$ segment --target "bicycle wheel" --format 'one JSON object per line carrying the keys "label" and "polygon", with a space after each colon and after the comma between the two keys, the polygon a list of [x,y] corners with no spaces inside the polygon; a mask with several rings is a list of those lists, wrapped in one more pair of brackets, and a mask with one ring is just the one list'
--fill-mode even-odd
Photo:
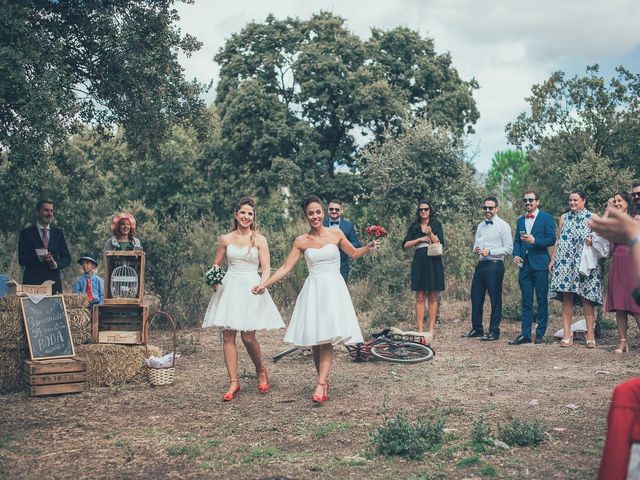
{"label": "bicycle wheel", "polygon": [[390,342],[377,345],[371,347],[371,354],[377,358],[386,361],[398,363],[418,363],[430,360],[434,357],[435,351],[429,346],[411,342]]}
{"label": "bicycle wheel", "polygon": [[298,350],[300,348],[296,347],[293,347],[278,353],[272,357],[272,361],[275,363],[276,362],[285,356]]}

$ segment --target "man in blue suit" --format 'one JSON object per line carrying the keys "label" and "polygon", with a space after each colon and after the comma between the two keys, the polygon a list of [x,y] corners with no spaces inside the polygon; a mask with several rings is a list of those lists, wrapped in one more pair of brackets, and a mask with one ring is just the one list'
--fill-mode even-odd
{"label": "man in blue suit", "polygon": [[[336,228],[340,228],[352,245],[357,248],[362,247],[356,235],[355,227],[351,221],[341,218],[343,211],[342,202],[337,199],[332,199],[328,205],[328,217],[324,217],[323,224],[325,227]],[[340,254],[340,272],[346,282],[348,281],[349,267],[349,257],[341,249]]]}
{"label": "man in blue suit", "polygon": [[541,344],[547,327],[548,317],[548,270],[550,259],[548,248],[554,245],[556,240],[556,225],[552,216],[538,209],[539,201],[538,193],[532,191],[526,191],[523,196],[523,202],[525,213],[516,220],[516,232],[513,250],[514,263],[520,268],[519,275],[519,281],[522,297],[521,303],[522,307],[521,334],[514,340],[508,343],[513,346],[531,342],[531,331],[533,316],[533,296],[535,291],[538,307],[538,314],[535,343]]}

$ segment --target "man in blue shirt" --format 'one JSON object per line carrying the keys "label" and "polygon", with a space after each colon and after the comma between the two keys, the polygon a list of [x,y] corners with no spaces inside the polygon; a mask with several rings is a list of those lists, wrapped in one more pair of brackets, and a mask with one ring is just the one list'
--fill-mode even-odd
{"label": "man in blue shirt", "polygon": [[[483,202],[483,208],[484,219],[477,227],[473,251],[479,258],[473,275],[471,289],[472,317],[472,329],[464,336],[472,338],[479,337],[485,341],[494,341],[499,339],[502,310],[502,286],[505,269],[503,258],[511,254],[513,247],[512,235],[510,226],[497,215],[498,207],[498,199],[494,196],[487,196]],[[483,322],[483,308],[486,293],[488,293],[491,303],[491,314],[488,334],[484,335]]]}
{"label": "man in blue shirt", "polygon": [[98,264],[91,253],[86,253],[76,262],[82,266],[83,274],[77,279],[72,288],[72,293],[83,293],[87,295],[90,309],[96,304],[100,305],[104,303],[104,282],[102,278],[94,273]]}

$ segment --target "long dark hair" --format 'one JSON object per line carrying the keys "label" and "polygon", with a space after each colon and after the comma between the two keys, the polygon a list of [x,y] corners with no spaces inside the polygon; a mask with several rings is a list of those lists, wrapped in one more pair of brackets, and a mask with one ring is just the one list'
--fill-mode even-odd
{"label": "long dark hair", "polygon": [[419,211],[420,205],[424,204],[428,205],[430,209],[429,213],[429,217],[428,224],[430,225],[437,220],[436,213],[434,209],[433,205],[428,199],[424,199],[419,201],[416,208],[416,216],[414,220],[411,225],[414,226],[419,226],[421,222],[420,213]]}
{"label": "long dark hair", "polygon": [[631,216],[634,216],[635,212],[634,203],[629,192],[628,192],[624,190],[619,190],[614,194],[614,198],[617,194],[618,195],[624,199],[627,204],[627,209],[626,213]]}
{"label": "long dark hair", "polygon": [[246,205],[252,207],[253,213],[254,215],[252,224],[250,225],[250,229],[252,233],[250,237],[251,243],[251,247],[255,247],[255,240],[257,233],[257,224],[255,202],[251,197],[245,196],[240,199],[236,204],[234,209],[233,228],[234,231],[238,229],[239,225],[235,216],[242,206]]}

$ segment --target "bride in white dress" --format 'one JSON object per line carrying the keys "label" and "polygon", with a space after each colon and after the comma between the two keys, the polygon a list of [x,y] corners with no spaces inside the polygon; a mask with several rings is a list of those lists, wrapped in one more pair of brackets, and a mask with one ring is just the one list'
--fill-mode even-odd
{"label": "bride in white dress", "polygon": [[[258,388],[261,393],[268,393],[270,386],[260,346],[255,336],[255,330],[284,328],[284,323],[269,294],[259,297],[251,294],[252,287],[258,282],[266,282],[270,275],[270,259],[267,241],[265,237],[256,232],[255,217],[255,206],[252,198],[244,197],[236,205],[233,231],[220,237],[213,265],[220,265],[226,257],[227,269],[225,277],[212,297],[204,318],[202,327],[218,327],[222,329],[224,358],[230,381],[229,389],[223,396],[224,401],[234,400],[240,390],[237,373],[238,367],[238,354],[236,344],[236,334],[240,331],[242,340],[255,366],[258,379]],[[258,274],[258,263],[262,270],[262,278]]]}
{"label": "bride in white dress", "polygon": [[285,277],[292,269],[303,254],[308,266],[309,274],[296,301],[293,313],[284,340],[298,346],[312,348],[314,362],[318,376],[316,388],[311,401],[322,403],[328,400],[328,385],[327,381],[333,358],[333,344],[356,343],[364,341],[346,284],[340,273],[340,249],[353,258],[359,258],[377,247],[379,243],[375,241],[356,249],[347,239],[341,230],[324,227],[322,223],[324,214],[322,202],[317,196],[310,196],[303,201],[302,207],[310,229],[308,233],[298,236],[294,241],[291,251],[282,266],[269,278],[253,288],[253,293],[262,294],[269,287]]}

